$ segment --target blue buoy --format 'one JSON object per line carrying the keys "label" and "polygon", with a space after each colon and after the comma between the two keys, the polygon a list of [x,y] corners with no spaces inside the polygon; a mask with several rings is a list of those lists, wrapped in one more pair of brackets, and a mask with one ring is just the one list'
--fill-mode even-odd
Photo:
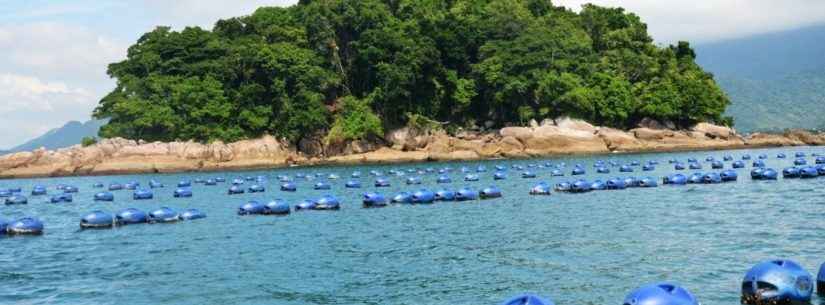
{"label": "blue buoy", "polygon": [[595,191],[596,190],[606,190],[607,188],[606,183],[601,180],[596,180],[591,183],[590,189]]}
{"label": "blue buoy", "polygon": [[438,201],[454,201],[455,199],[455,192],[450,190],[440,190],[435,193],[435,200]]}
{"label": "blue buoy", "polygon": [[535,173],[531,171],[526,171],[521,174],[522,179],[523,178],[535,178],[537,177],[536,173]]}
{"label": "blue buoy", "polygon": [[505,180],[507,177],[506,173],[502,172],[495,172],[493,176],[494,180]]}
{"label": "blue buoy", "polygon": [[639,180],[639,187],[647,188],[656,187],[658,186],[658,184],[657,180],[651,177],[645,177],[640,179]]}
{"label": "blue buoy", "polygon": [[682,163],[677,163],[674,165],[674,169],[677,170],[685,170],[686,168],[686,166]]}
{"label": "blue buoy", "polygon": [[94,201],[105,201],[109,202],[114,201],[114,195],[110,192],[99,192],[94,195]]}
{"label": "blue buoy", "polygon": [[818,177],[818,170],[815,168],[810,166],[806,166],[799,169],[799,177],[802,178],[814,178]]}
{"label": "blue buoy", "polygon": [[732,163],[731,167],[736,169],[739,168],[745,168],[745,163],[743,161],[739,160],[737,160]]}
{"label": "blue buoy", "polygon": [[814,284],[811,275],[796,263],[790,260],[779,259],[759,263],[752,267],[745,275],[742,281],[741,302],[745,304],[757,305],[758,304],[807,304],[811,299]]}
{"label": "blue buoy", "polygon": [[559,169],[555,169],[551,171],[551,176],[555,177],[564,176],[564,173]]}
{"label": "blue buoy", "polygon": [[632,167],[628,165],[622,165],[619,169],[620,172],[632,172],[634,171],[633,167]]}
{"label": "blue buoy", "polygon": [[112,183],[108,186],[108,190],[111,191],[117,191],[125,189],[123,188],[125,187],[121,184],[117,183]]}
{"label": "blue buoy", "polygon": [[551,195],[551,191],[552,189],[550,185],[545,182],[540,182],[540,183],[536,185],[531,188],[529,193],[532,195]]}
{"label": "blue buoy", "polygon": [[445,175],[438,176],[436,182],[440,184],[446,183],[450,183],[452,182],[451,178]]}
{"label": "blue buoy", "polygon": [[756,160],[752,162],[752,167],[757,167],[762,168],[766,166],[764,160]]}
{"label": "blue buoy", "polygon": [[71,194],[68,194],[64,193],[64,194],[53,195],[50,199],[51,204],[52,203],[70,203],[74,200]]}
{"label": "blue buoy", "polygon": [[555,191],[560,192],[568,192],[570,191],[572,186],[570,182],[560,182],[556,184],[555,183],[554,189]]}
{"label": "blue buoy", "polygon": [[12,195],[11,197],[7,197],[5,200],[5,204],[8,205],[27,204],[28,202],[28,198],[22,195],[16,194],[18,195]]}
{"label": "blue buoy", "polygon": [[150,188],[154,189],[157,188],[163,188],[164,186],[163,184],[157,181],[153,180],[152,179],[149,183]]}
{"label": "blue buoy", "polygon": [[714,169],[723,169],[724,167],[724,163],[720,161],[716,160],[718,161],[712,161],[711,164],[711,168]]}
{"label": "blue buoy", "polygon": [[143,211],[133,208],[128,208],[123,210],[122,210],[115,215],[115,222],[119,225],[126,225],[142,223],[146,222],[150,219]]}
{"label": "blue buoy", "polygon": [[31,196],[38,196],[47,195],[47,191],[46,187],[42,186],[35,186],[32,190],[31,192]]}
{"label": "blue buoy", "polygon": [[456,192],[455,199],[457,201],[465,201],[474,200],[478,199],[479,195],[477,191],[470,189],[465,187],[460,189]]}
{"label": "blue buoy", "polygon": [[722,181],[721,175],[717,173],[713,172],[710,172],[705,174],[702,178],[702,182],[706,184],[712,184],[721,183]]}
{"label": "blue buoy", "polygon": [[479,197],[482,199],[486,199],[497,198],[502,197],[502,193],[500,189],[494,186],[490,186],[482,189],[479,193]]}
{"label": "blue buoy", "polygon": [[420,190],[419,190],[412,193],[412,201],[413,203],[424,204],[433,203],[435,200],[435,194],[431,191],[424,189]]}
{"label": "blue buoy", "polygon": [[412,196],[410,193],[406,192],[401,192],[392,197],[391,202],[394,203],[412,203]]}
{"label": "blue buoy", "polygon": [[140,185],[140,183],[136,182],[129,182],[124,185],[125,189],[130,190],[136,190]]}
{"label": "blue buoy", "polygon": [[585,174],[585,170],[584,169],[580,167],[577,167],[573,169],[571,173],[573,175],[583,175]]}
{"label": "blue buoy", "polygon": [[386,179],[380,178],[375,180],[374,185],[376,187],[388,187],[390,186],[390,182]]}
{"label": "blue buoy", "polygon": [[222,177],[217,177],[213,179],[218,183],[221,183],[226,182],[226,179]]}
{"label": "blue buoy", "polygon": [[724,182],[728,182],[735,181],[737,180],[738,176],[737,172],[733,170],[725,170],[720,173],[721,180]]}
{"label": "blue buoy", "polygon": [[288,203],[280,199],[276,199],[271,201],[264,205],[264,209],[263,214],[270,215],[285,215],[290,213],[291,209]]}
{"label": "blue buoy", "polygon": [[17,220],[9,224],[6,229],[7,234],[12,235],[38,235],[43,234],[44,226],[42,222],[39,219],[31,217],[25,217]]}
{"label": "blue buoy", "polygon": [[795,155],[796,158],[803,158],[807,155],[805,153],[801,152],[796,152]]}
{"label": "blue buoy", "polygon": [[783,168],[782,174],[784,178],[797,178],[800,176],[800,172],[798,168],[794,167],[789,167],[784,169]]}
{"label": "blue buoy", "polygon": [[409,185],[417,185],[422,183],[421,179],[418,177],[408,177],[406,180],[406,184]]}
{"label": "blue buoy", "polygon": [[698,305],[700,304],[692,294],[682,287],[669,283],[657,283],[643,286],[634,290],[627,295],[623,301],[623,305]]}
{"label": "blue buoy", "polygon": [[302,210],[309,210],[314,208],[316,203],[312,200],[305,199],[296,204],[294,209],[297,211]]}
{"label": "blue buoy", "polygon": [[6,234],[9,223],[6,219],[0,217],[0,235]]}
{"label": "blue buoy", "polygon": [[696,184],[703,183],[704,181],[704,174],[700,173],[696,172],[698,173],[694,173],[689,176],[688,177],[687,182],[690,184]]}
{"label": "blue buoy", "polygon": [[596,172],[600,174],[606,174],[610,173],[610,169],[606,167],[602,166],[598,166],[600,167],[596,167]]}
{"label": "blue buoy", "polygon": [[178,198],[185,198],[192,197],[193,195],[193,193],[191,189],[189,188],[179,188],[175,190],[173,194],[173,197]]}
{"label": "blue buoy", "polygon": [[206,214],[197,209],[192,208],[184,210],[181,214],[180,212],[179,219],[182,220],[194,220],[199,219],[206,218]]}
{"label": "blue buoy", "polygon": [[591,191],[591,186],[592,184],[583,179],[579,179],[579,180],[572,182],[570,188],[570,192],[577,193],[582,193]]}
{"label": "blue buoy", "polygon": [[192,183],[192,182],[187,180],[183,180],[178,182],[177,187],[181,188],[186,187],[191,187]]}
{"label": "blue buoy", "polygon": [[808,164],[806,160],[802,158],[799,158],[794,160],[794,165],[800,166]]}
{"label": "blue buoy", "polygon": [[262,185],[256,184],[254,184],[248,187],[248,192],[251,193],[256,193],[265,192],[265,187]]}
{"label": "blue buoy", "polygon": [[536,295],[530,294],[521,294],[523,295],[518,295],[509,299],[500,305],[554,305],[554,303],[548,299]]}
{"label": "blue buoy", "polygon": [[815,164],[825,164],[825,156],[820,156],[815,158]]}
{"label": "blue buoy", "polygon": [[367,208],[378,207],[383,207],[387,205],[387,204],[386,200],[384,196],[378,193],[366,193],[363,195],[363,199],[362,201],[363,207]]}
{"label": "blue buoy", "polygon": [[162,207],[150,212],[148,216],[148,222],[153,223],[161,223],[174,222],[179,220],[179,214],[173,210],[167,207]]}
{"label": "blue buoy", "polygon": [[668,176],[663,179],[663,184],[672,185],[683,185],[687,184],[688,180],[688,179],[685,175],[681,174],[674,174],[669,176]]}
{"label": "blue buoy", "polygon": [[477,181],[479,180],[479,176],[475,174],[469,174],[464,177],[464,181],[472,182]]}
{"label": "blue buoy", "polygon": [[211,179],[207,179],[204,183],[205,186],[215,186],[217,185],[217,181],[215,179],[209,178]]}
{"label": "blue buoy", "polygon": [[731,155],[724,155],[723,158],[724,161],[733,161],[733,156]]}
{"label": "blue buoy", "polygon": [[89,213],[82,217],[80,221],[80,228],[84,229],[105,228],[111,228],[114,224],[114,218],[111,214],[98,210]]}
{"label": "blue buoy", "polygon": [[133,193],[133,200],[146,200],[151,199],[153,198],[153,194],[151,191],[143,189],[139,189],[141,190],[135,190]]}
{"label": "blue buoy", "polygon": [[692,170],[701,169],[702,169],[702,165],[701,164],[697,162],[694,162],[689,164],[688,168]]}
{"label": "blue buoy", "polygon": [[334,197],[330,195],[325,195],[315,201],[315,205],[314,210],[336,210],[340,209],[340,202]]}
{"label": "blue buoy", "polygon": [[291,192],[295,192],[297,189],[297,185],[291,182],[288,182],[281,185],[280,188],[281,191]]}
{"label": "blue buoy", "polygon": [[626,185],[624,179],[618,178],[613,178],[608,180],[607,179],[606,186],[608,190],[621,190],[626,189]]}
{"label": "blue buoy", "polygon": [[740,158],[743,160],[751,160],[751,156],[749,154],[745,154]]}
{"label": "blue buoy", "polygon": [[233,185],[228,189],[227,194],[229,195],[244,194],[245,192],[245,190],[241,187],[238,185]]}
{"label": "blue buoy", "polygon": [[91,186],[94,188],[102,188],[105,186],[101,183],[95,183]]}
{"label": "blue buoy", "polygon": [[237,213],[239,215],[250,215],[263,214],[265,210],[265,206],[257,201],[253,200],[239,206]]}
{"label": "blue buoy", "polygon": [[350,180],[345,183],[345,188],[361,188],[361,184],[360,181]]}
{"label": "blue buoy", "polygon": [[643,171],[653,171],[655,170],[655,166],[651,164],[645,164],[647,165],[643,165],[642,168]]}
{"label": "blue buoy", "polygon": [[67,194],[76,193],[80,192],[78,191],[80,190],[76,187],[72,186],[66,186],[63,188],[63,192]]}
{"label": "blue buoy", "polygon": [[778,153],[776,157],[778,159],[784,159],[786,158],[786,154],[782,153]]}
{"label": "blue buoy", "polygon": [[313,186],[314,190],[329,190],[331,189],[331,185],[327,183],[323,182],[318,182]]}

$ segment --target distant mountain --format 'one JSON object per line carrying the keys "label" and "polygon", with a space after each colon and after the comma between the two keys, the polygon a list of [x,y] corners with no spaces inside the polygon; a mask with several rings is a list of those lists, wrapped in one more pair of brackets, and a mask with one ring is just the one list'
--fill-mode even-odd
{"label": "distant mountain", "polygon": [[825,110],[825,55],[825,24],[810,27],[712,43],[696,46],[697,62],[705,69],[714,73],[719,84],[731,98],[732,104],[726,113],[733,116],[736,122],[735,126],[739,131],[779,130],[787,128],[805,128],[809,129],[825,127],[825,118],[818,114]]}
{"label": "distant mountain", "polygon": [[0,153],[9,153],[33,150],[42,147],[49,149],[55,149],[67,147],[81,143],[82,138],[87,137],[92,137],[97,136],[100,127],[107,122],[104,120],[91,120],[83,123],[76,121],[71,121],[67,123],[62,127],[53,129],[38,137],[6,151],[0,151]]}

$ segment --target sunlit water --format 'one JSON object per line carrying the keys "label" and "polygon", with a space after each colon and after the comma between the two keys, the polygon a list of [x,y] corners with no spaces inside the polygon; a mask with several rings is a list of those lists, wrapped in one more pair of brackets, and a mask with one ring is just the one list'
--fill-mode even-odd
{"label": "sunlit water", "polygon": [[[578,194],[528,195],[529,187],[541,181],[555,183],[572,179],[568,174],[573,163],[586,164],[588,180],[622,176],[661,176],[676,172],[666,160],[725,155],[768,153],[767,165],[778,170],[790,165],[797,150],[810,154],[823,148],[789,148],[764,150],[625,155],[453,163],[278,169],[263,171],[8,180],[0,181],[0,188],[23,186],[26,195],[35,184],[49,185],[51,195],[59,182],[78,186],[81,190],[70,204],[47,204],[44,197],[31,197],[28,205],[0,206],[0,215],[7,219],[36,215],[46,223],[46,234],[36,237],[0,237],[0,304],[492,304],[521,292],[535,292],[553,299],[558,304],[619,304],[630,290],[649,282],[670,281],[686,286],[704,304],[738,304],[740,281],[747,268],[760,261],[776,257],[794,259],[814,274],[825,258],[825,179],[752,181],[749,175],[751,164],[740,170],[738,182],[713,185],[666,186]],[[478,189],[493,184],[503,189],[503,199],[427,205],[397,205],[379,209],[361,209],[361,193],[375,190],[387,196],[405,190],[471,187]],[[77,230],[81,215],[96,209],[112,212],[131,206],[147,211],[163,206],[202,209],[209,218],[171,224],[133,225],[110,230]],[[246,200],[282,198],[292,203],[326,194],[336,195],[344,205],[340,211],[294,212],[287,217],[235,215],[237,207]],[[436,185],[436,173],[422,175],[424,185],[405,186],[405,177],[390,177],[393,187],[374,189],[369,170],[415,169],[469,166],[473,171],[479,163],[487,166],[479,182],[464,182],[459,171],[452,172],[453,183]],[[228,182],[214,186],[194,185],[194,198],[171,198],[177,180],[222,176],[231,179],[259,175],[268,176],[267,193],[227,196]],[[133,201],[129,190],[115,192],[115,203],[92,202],[93,183],[140,181],[145,187],[151,178],[165,183],[166,189],[155,189],[155,200]],[[540,177],[526,180],[510,168],[508,180],[493,181],[494,165],[539,164],[567,162],[566,177],[550,177],[550,169],[534,169]],[[300,173],[340,174],[330,191],[312,191],[313,181],[298,181],[298,193],[279,192],[277,176]],[[619,173],[615,167],[610,175],[596,174],[591,164],[597,159],[625,162],[659,160],[655,172]],[[345,189],[343,185],[355,169],[362,172],[363,189]],[[774,158],[779,151],[789,154],[785,161]]]}

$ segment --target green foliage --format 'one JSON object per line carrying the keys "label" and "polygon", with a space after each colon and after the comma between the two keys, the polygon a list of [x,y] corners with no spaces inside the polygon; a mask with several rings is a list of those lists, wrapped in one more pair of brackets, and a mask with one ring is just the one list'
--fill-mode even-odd
{"label": "green foliage", "polygon": [[340,103],[341,109],[336,117],[327,137],[327,143],[350,140],[364,140],[373,137],[381,137],[383,134],[382,123],[379,117],[373,113],[370,107],[371,101],[368,99],[359,99],[349,96],[342,99]]}
{"label": "green foliage", "polygon": [[288,8],[263,7],[246,16],[217,21],[212,31],[190,26],[178,32],[162,26],[146,33],[129,50],[126,60],[109,65],[108,74],[117,80],[117,87],[101,100],[93,115],[110,119],[100,135],[154,140],[194,139],[200,141],[233,140],[270,134],[296,141],[328,131],[328,140],[362,139],[381,134],[385,127],[418,126],[425,129],[452,128],[490,121],[496,126],[567,115],[614,127],[631,127],[645,117],[673,122],[684,127],[699,121],[726,121],[722,116],[729,101],[710,75],[695,64],[695,53],[687,42],[663,48],[654,45],[641,18],[622,9],[585,5],[580,13],[552,5],[550,0],[355,0],[302,1]]}
{"label": "green foliage", "polygon": [[98,141],[96,137],[84,137],[81,139],[81,143],[82,147],[87,147],[92,145],[97,144]]}

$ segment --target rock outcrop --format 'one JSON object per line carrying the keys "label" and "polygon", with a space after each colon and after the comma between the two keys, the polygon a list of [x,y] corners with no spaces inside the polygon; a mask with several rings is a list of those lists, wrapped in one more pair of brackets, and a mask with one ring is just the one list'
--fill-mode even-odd
{"label": "rock outcrop", "polygon": [[506,127],[494,132],[460,131],[453,137],[442,131],[422,132],[405,128],[389,132],[382,141],[358,141],[325,145],[319,140],[305,140],[296,147],[270,136],[230,143],[217,142],[206,144],[191,142],[149,143],[118,138],[101,140],[98,144],[86,147],[77,146],[51,151],[43,149],[0,156],[0,178],[170,172],[268,168],[296,165],[410,162],[442,160],[467,160],[501,158],[518,158],[565,154],[598,154],[616,152],[631,152],[722,149],[770,146],[825,145],[825,135],[799,130],[788,131],[784,134],[754,134],[744,137],[731,128],[701,123],[688,130],[674,130],[667,124],[649,121],[640,127],[627,131],[595,126],[580,120],[561,118],[554,120],[544,120],[529,127]]}

